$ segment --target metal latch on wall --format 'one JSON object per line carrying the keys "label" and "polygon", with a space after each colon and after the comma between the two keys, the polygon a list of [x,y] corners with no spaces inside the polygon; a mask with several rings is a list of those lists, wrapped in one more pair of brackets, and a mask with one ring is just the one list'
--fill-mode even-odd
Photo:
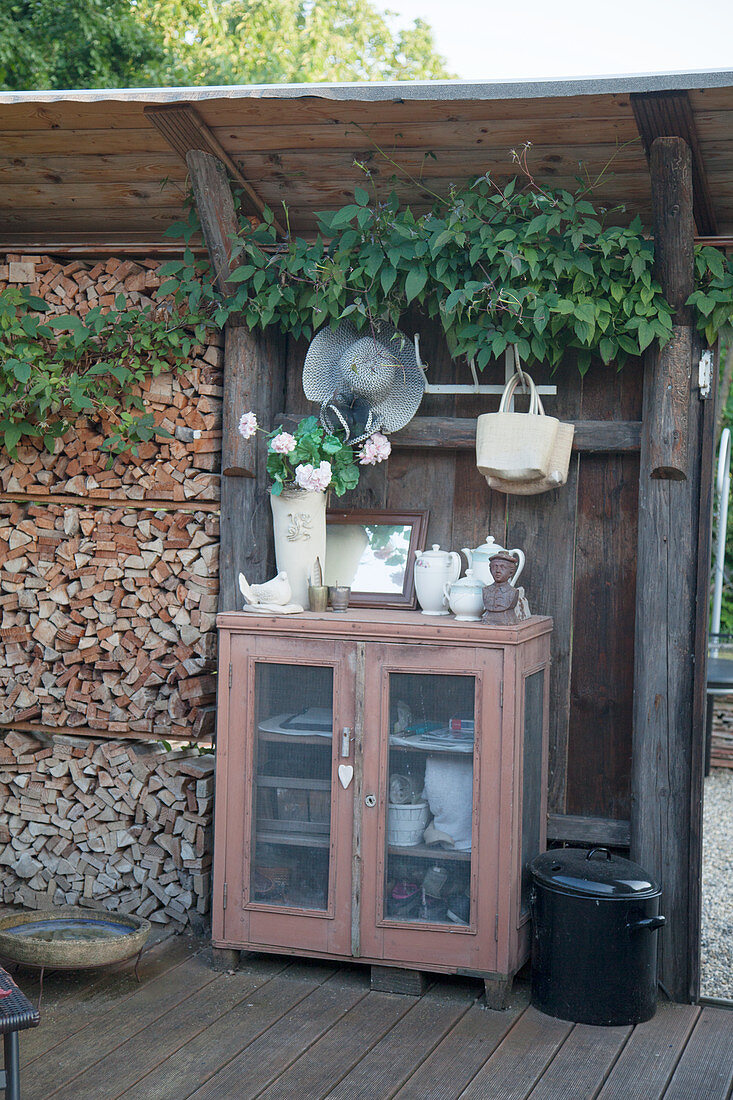
{"label": "metal latch on wall", "polygon": [[698,377],[699,395],[701,399],[708,399],[711,395],[714,362],[712,349],[707,349],[702,354],[699,361],[698,372]]}

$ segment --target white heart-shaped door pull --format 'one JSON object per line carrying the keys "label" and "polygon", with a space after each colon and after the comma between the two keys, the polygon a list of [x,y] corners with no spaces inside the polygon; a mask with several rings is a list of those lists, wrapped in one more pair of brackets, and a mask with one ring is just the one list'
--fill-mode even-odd
{"label": "white heart-shaped door pull", "polygon": [[348,788],[353,778],[354,770],[352,765],[341,764],[338,768],[338,774],[341,784],[344,789]]}

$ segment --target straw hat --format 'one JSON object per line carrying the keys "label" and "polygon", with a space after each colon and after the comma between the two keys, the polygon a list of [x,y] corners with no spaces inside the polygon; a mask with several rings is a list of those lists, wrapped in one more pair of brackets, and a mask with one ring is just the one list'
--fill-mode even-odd
{"label": "straw hat", "polygon": [[389,434],[405,426],[414,416],[420,404],[425,386],[424,374],[417,362],[413,343],[388,322],[379,320],[366,332],[360,334],[350,322],[343,321],[335,332],[329,328],[321,329],[313,339],[306,355],[303,371],[303,384],[306,397],[321,404],[320,423],[329,431],[344,429],[348,443],[358,443],[377,431]]}

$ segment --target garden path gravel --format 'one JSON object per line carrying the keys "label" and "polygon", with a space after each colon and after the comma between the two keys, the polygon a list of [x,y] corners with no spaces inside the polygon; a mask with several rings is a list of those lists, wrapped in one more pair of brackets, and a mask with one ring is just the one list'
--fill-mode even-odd
{"label": "garden path gravel", "polygon": [[705,780],[704,793],[701,967],[701,995],[733,1000],[733,768],[714,768]]}

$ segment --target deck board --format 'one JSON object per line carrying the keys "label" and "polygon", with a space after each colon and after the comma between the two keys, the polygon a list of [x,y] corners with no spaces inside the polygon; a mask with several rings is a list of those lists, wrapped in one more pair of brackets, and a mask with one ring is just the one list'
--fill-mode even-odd
{"label": "deck board", "polygon": [[[21,1067],[44,1055],[53,1048],[91,1024],[98,1025],[105,1011],[122,1012],[125,1000],[139,992],[140,988],[186,962],[201,950],[201,942],[182,936],[173,936],[157,944],[143,954],[138,970],[140,982],[136,980],[132,967],[127,963],[106,971],[51,972],[45,979],[41,1009],[43,1026],[24,1033],[20,1051]],[[27,996],[35,1003],[38,995],[38,981],[27,981],[29,971],[20,970],[18,977]]]}
{"label": "deck board", "polygon": [[[229,1015],[236,1015],[252,999],[277,982],[282,965],[270,962],[251,970],[233,975],[218,974],[213,982],[197,990],[156,1019],[152,1027],[155,1033],[155,1041],[151,1042],[151,1030],[147,1026],[116,1047],[57,1093],[49,1093],[59,1100],[75,1100],[82,1096],[96,1097],[101,1094],[110,1081],[114,1081],[114,1098],[122,1094],[159,1065],[162,1061],[179,1052],[207,1028],[208,1023]],[[288,1007],[287,995],[282,995],[283,1011]],[[186,1094],[178,1092],[179,1100]],[[303,995],[299,988],[295,996]]]}
{"label": "deck board", "polygon": [[506,1035],[527,1005],[522,1002],[504,1012],[493,1011],[480,1004],[473,1005],[396,1094],[394,1100],[421,1100],[428,1095],[433,1100],[452,1100],[463,1091]]}
{"label": "deck board", "polygon": [[419,998],[383,1039],[372,1048],[335,1088],[325,1094],[331,1100],[353,1100],[357,1097],[384,1100],[390,1098],[447,1033],[468,1010],[476,995],[474,988],[453,987],[445,983],[437,983],[427,994]]}
{"label": "deck board", "polygon": [[700,1013],[699,1006],[661,1004],[653,1018],[635,1028],[597,1100],[660,1100],[665,1090]]}
{"label": "deck board", "polygon": [[371,992],[347,1012],[326,1034],[300,1057],[260,1095],[259,1100],[291,1100],[295,1096],[306,1097],[310,1100],[320,1100],[348,1074],[367,1052],[371,1050],[412,1006],[412,998],[377,992]]}
{"label": "deck board", "polygon": [[703,1096],[706,1100],[728,1100],[733,1084],[733,1038],[731,1032],[733,1024],[733,1013],[728,1009],[706,1007],[702,1011],[690,1038],[681,1056],[668,1088],[664,1095],[664,1100],[697,1100]]}
{"label": "deck board", "polygon": [[574,1026],[570,1023],[550,1017],[530,1007],[523,1014],[465,1090],[459,1094],[461,1100],[486,1100],[487,1096],[494,1100],[526,1100],[535,1084],[567,1037]]}
{"label": "deck board", "polygon": [[632,1032],[632,1027],[601,1027],[576,1024],[568,1037],[529,1096],[529,1100],[555,1100],[560,1096],[565,1100],[592,1100],[597,1096]]}
{"label": "deck board", "polygon": [[[557,1100],[729,1100],[733,1086],[733,1012],[724,1008],[661,1004],[653,1020],[633,1028],[591,1027],[553,1019],[528,1006],[527,985],[518,984],[506,1013],[485,1009],[476,981],[437,978],[421,998],[369,990],[369,968],[302,961],[271,955],[248,955],[237,972],[224,974],[214,970],[210,947],[190,938],[172,936],[145,953],[137,983],[130,963],[105,972],[51,974],[47,979],[40,1028],[20,1034],[23,1100],[262,1100]],[[16,976],[21,988],[36,996],[37,976],[21,969]]]}

